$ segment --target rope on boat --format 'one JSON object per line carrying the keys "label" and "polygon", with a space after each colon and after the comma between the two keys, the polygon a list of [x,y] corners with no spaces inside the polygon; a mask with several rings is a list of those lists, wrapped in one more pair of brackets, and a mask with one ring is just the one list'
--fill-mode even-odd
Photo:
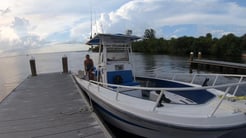
{"label": "rope on boat", "polygon": [[[233,102],[239,101],[243,101],[242,105],[243,107],[243,104],[246,106],[246,96],[233,96],[231,97],[225,97],[224,101],[225,100],[227,100]],[[246,108],[239,106],[236,105],[235,107],[235,105],[229,108],[234,109],[234,112],[243,112],[246,116]],[[219,95],[221,96],[217,96],[220,98],[222,98],[223,95]],[[245,104],[244,102],[245,101]]]}
{"label": "rope on boat", "polygon": [[[226,97],[225,99],[232,101],[241,100],[246,100],[246,96],[234,96],[232,97]],[[221,96],[217,96],[220,98],[222,98],[223,95],[219,95]]]}

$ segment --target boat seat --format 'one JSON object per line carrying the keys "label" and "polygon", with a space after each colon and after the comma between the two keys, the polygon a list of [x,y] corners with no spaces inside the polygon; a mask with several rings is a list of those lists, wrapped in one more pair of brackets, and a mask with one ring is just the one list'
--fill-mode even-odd
{"label": "boat seat", "polygon": [[128,86],[133,86],[140,85],[140,83],[135,81],[134,80],[132,73],[132,71],[130,70],[123,70],[119,71],[113,71],[107,72],[107,79],[108,83],[113,84],[118,84]]}

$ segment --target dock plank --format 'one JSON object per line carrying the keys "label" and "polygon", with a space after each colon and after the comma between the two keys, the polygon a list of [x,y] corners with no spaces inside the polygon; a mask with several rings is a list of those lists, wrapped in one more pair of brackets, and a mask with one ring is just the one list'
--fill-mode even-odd
{"label": "dock plank", "polygon": [[88,137],[97,138],[105,137],[104,131],[96,120],[93,116],[91,112],[88,108],[85,102],[81,97],[75,83],[74,82],[71,75],[67,74],[57,73],[53,73],[49,74],[42,74],[35,77],[29,77],[21,84],[7,97],[1,102],[0,107],[0,138],[11,138],[15,137],[22,138],[44,138],[48,137],[55,138],[75,138]]}

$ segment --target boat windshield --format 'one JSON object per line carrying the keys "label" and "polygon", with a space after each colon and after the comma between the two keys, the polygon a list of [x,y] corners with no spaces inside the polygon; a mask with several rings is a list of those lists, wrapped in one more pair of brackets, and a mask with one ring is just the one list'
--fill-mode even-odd
{"label": "boat windshield", "polygon": [[111,47],[107,48],[107,61],[129,61],[129,48],[125,47]]}

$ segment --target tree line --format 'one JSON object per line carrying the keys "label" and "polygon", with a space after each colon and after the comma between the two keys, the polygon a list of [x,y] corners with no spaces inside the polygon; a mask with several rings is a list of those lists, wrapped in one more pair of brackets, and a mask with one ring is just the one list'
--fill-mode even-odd
{"label": "tree line", "polygon": [[164,38],[156,38],[154,29],[146,29],[144,33],[143,39],[139,41],[133,43],[133,51],[136,52],[140,52],[152,54],[165,54],[182,55],[187,56],[191,51],[195,53],[202,52],[203,55],[207,56],[211,56],[219,58],[226,58],[230,57],[237,58],[241,58],[243,50],[244,51],[246,51],[246,34],[240,37],[236,36],[233,33],[225,35],[220,38],[213,38],[211,33],[207,33],[206,36],[201,36],[197,38],[189,36],[185,36],[177,38],[172,38],[168,40]]}

